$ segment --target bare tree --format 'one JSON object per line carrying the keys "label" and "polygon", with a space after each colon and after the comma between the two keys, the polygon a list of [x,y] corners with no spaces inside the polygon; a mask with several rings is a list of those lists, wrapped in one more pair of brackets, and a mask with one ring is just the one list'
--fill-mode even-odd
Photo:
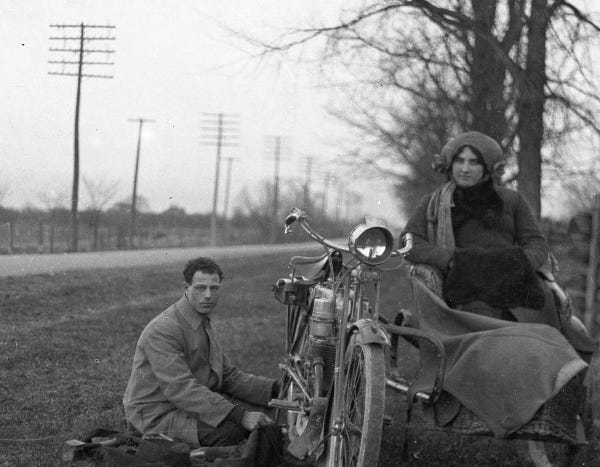
{"label": "bare tree", "polygon": [[273,213],[274,205],[273,201],[274,191],[273,182],[264,180],[258,188],[251,191],[245,186],[238,195],[238,208],[240,212],[252,218],[260,233],[260,238],[265,239],[271,238],[271,241],[278,241],[281,237],[283,230],[282,228],[276,229],[277,234],[274,238],[270,237],[273,227],[279,225],[283,225],[283,221],[286,215],[292,207],[302,205],[304,198],[303,187],[299,184],[287,183],[283,183],[279,195],[278,211]]}
{"label": "bare tree", "polygon": [[[362,141],[362,147],[349,152],[351,164],[346,173],[369,177],[369,170],[379,175],[384,174],[392,180],[400,210],[408,213],[416,204],[420,198],[443,179],[438,173],[432,170],[432,157],[445,143],[449,134],[453,133],[459,122],[465,122],[468,116],[459,114],[442,95],[435,96],[434,90],[427,96],[409,96],[404,104],[408,111],[401,107],[392,103],[381,105],[369,98],[363,103],[355,103],[355,108],[360,108],[360,112],[347,113],[340,110],[333,113],[351,127],[369,138]],[[362,170],[356,170],[356,165],[360,166]]]}
{"label": "bare tree", "polygon": [[0,179],[0,204],[1,206],[6,197],[10,192],[10,183],[6,180]]}
{"label": "bare tree", "polygon": [[86,189],[91,217],[90,221],[93,231],[93,242],[92,246],[93,250],[98,250],[98,235],[100,223],[101,223],[102,211],[115,196],[117,192],[118,182],[98,179],[93,179],[83,176],[83,183]]}
{"label": "bare tree", "polygon": [[53,190],[45,192],[39,192],[37,196],[39,200],[50,213],[50,224],[49,239],[50,253],[54,253],[55,247],[55,237],[57,221],[57,212],[60,210],[66,210],[69,198],[69,194],[65,192],[57,192]]}
{"label": "bare tree", "polygon": [[569,177],[561,179],[561,183],[565,190],[568,196],[567,202],[569,206],[569,210],[574,213],[591,212],[593,205],[593,196],[598,193],[600,193],[600,177],[596,174],[591,173],[586,176]]}
{"label": "bare tree", "polygon": [[[518,155],[518,185],[536,212],[540,213],[540,194],[544,143],[554,142],[586,127],[600,134],[600,126],[596,116],[600,101],[590,69],[592,61],[586,58],[591,38],[597,37],[600,28],[589,15],[570,2],[559,0],[450,0],[435,2],[423,0],[370,0],[356,10],[342,12],[338,22],[293,30],[270,42],[260,41],[263,53],[285,53],[322,39],[321,63],[350,72],[355,78],[352,93],[359,106],[352,123],[363,125],[368,135],[376,136],[393,131],[399,140],[422,125],[422,116],[412,117],[416,105],[442,105],[441,111],[453,119],[452,125],[447,125],[446,140],[457,131],[472,129],[482,131],[500,141],[504,148]],[[402,148],[407,151],[415,149],[407,138]],[[390,119],[390,108],[403,118]],[[385,137],[381,142],[383,147],[390,147]],[[346,109],[344,115],[353,114]],[[435,130],[430,136],[436,138]]]}

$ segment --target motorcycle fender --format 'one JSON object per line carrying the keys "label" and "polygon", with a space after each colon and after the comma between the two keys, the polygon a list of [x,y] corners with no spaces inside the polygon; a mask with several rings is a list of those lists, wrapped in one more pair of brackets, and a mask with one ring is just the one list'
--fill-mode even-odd
{"label": "motorcycle fender", "polygon": [[366,319],[361,319],[351,324],[349,328],[349,333],[350,335],[356,331],[354,337],[358,343],[369,344],[379,344],[389,346],[391,346],[390,340],[388,335],[374,320]]}

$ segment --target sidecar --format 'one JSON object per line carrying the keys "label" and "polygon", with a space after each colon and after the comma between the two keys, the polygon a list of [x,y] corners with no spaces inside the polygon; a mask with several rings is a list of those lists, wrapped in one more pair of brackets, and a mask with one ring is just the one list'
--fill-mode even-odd
{"label": "sidecar", "polygon": [[[594,429],[594,386],[596,382],[595,363],[598,354],[597,345],[576,350],[558,330],[548,325],[515,323],[481,316],[450,308],[442,298],[442,279],[438,271],[425,265],[411,265],[410,272],[414,301],[414,310],[401,312],[394,323],[387,323],[386,328],[392,336],[392,348],[387,385],[406,397],[406,413],[400,415],[403,434],[403,451],[415,403],[421,406],[425,422],[419,420],[419,427],[438,431],[478,436],[489,436],[509,440],[528,440],[528,454],[536,466],[573,466],[587,445]],[[564,328],[585,332],[583,325],[572,314],[568,298],[555,282],[550,284]],[[407,376],[402,353],[407,341],[418,350],[420,365],[417,371]]]}

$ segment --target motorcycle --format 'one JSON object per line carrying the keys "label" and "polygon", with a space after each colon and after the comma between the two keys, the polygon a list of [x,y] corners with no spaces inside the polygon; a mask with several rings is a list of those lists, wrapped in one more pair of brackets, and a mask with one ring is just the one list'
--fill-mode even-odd
{"label": "motorcycle", "polygon": [[289,453],[297,459],[314,460],[319,467],[376,466],[379,454],[384,417],[386,383],[400,390],[409,390],[400,383],[386,379],[386,353],[390,347],[391,335],[397,334],[431,341],[440,358],[439,374],[443,373],[443,350],[440,344],[414,329],[402,328],[387,322],[380,312],[380,279],[384,264],[391,259],[402,255],[412,247],[412,239],[408,236],[402,248],[394,250],[392,233],[380,222],[370,217],[351,231],[345,245],[336,243],[321,236],[310,226],[306,213],[294,207],[285,220],[285,232],[289,232],[293,223],[298,223],[308,236],[325,247],[325,254],[315,257],[293,257],[290,262],[291,275],[276,282],[272,291],[277,300],[287,306],[286,357],[280,368],[284,372],[279,397],[269,404],[284,413]]}
{"label": "motorcycle", "polygon": [[[443,345],[438,338],[410,324],[410,312],[401,311],[391,324],[380,311],[381,273],[391,270],[387,262],[410,251],[413,241],[411,234],[404,234],[402,248],[395,250],[392,233],[379,220],[368,218],[352,230],[345,245],[325,239],[310,226],[306,213],[294,207],[285,220],[285,232],[289,233],[293,224],[298,223],[309,237],[323,246],[326,253],[316,257],[292,257],[289,264],[292,271],[289,277],[279,279],[272,288],[275,298],[287,307],[286,358],[279,368],[283,371],[278,398],[271,401],[269,405],[278,409],[278,419],[285,428],[288,452],[293,458],[315,463],[319,467],[376,466],[378,460],[383,429],[386,386],[401,394],[406,400],[406,415],[400,424],[405,431],[402,442],[396,446],[399,459],[403,455],[412,406],[415,402],[431,408],[448,395],[442,391],[447,358]],[[529,456],[536,466],[568,466],[577,461],[593,432],[595,416],[594,401],[595,372],[581,372],[539,409],[533,418],[509,437],[528,441]],[[494,436],[489,428],[475,415],[462,407],[453,422],[442,427],[435,418],[422,422],[431,423],[431,429],[481,436]],[[422,362],[419,371],[408,381],[401,376],[402,362],[399,337],[418,350]],[[440,286],[438,277],[422,265],[410,265],[410,275],[413,289],[420,284],[434,293]],[[550,286],[562,312],[576,327],[577,321],[571,312],[568,298],[553,281]],[[596,347],[585,359],[598,359]],[[415,303],[414,313],[419,314],[419,305]]]}

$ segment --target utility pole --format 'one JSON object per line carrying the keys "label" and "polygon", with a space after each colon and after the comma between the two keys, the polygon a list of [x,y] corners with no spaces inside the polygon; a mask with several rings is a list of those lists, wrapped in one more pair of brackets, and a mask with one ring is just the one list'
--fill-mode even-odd
{"label": "utility pole", "polygon": [[234,158],[229,157],[225,159],[227,166],[226,182],[223,215],[225,227],[224,238],[226,242],[229,238],[229,220],[228,216],[229,202],[231,182],[232,169],[232,165]]}
{"label": "utility pole", "polygon": [[201,130],[203,130],[201,144],[204,145],[216,146],[216,158],[215,175],[213,195],[213,204],[211,217],[210,234],[210,246],[216,246],[217,242],[217,216],[218,194],[222,148],[229,146],[237,146],[239,139],[239,114],[211,113],[203,113]]}
{"label": "utility pole", "polygon": [[127,120],[131,122],[139,122],[138,132],[138,136],[136,154],[134,174],[133,185],[133,190],[131,206],[130,228],[129,245],[130,248],[134,248],[134,241],[136,222],[136,213],[137,191],[137,185],[139,165],[140,155],[142,128],[145,122],[151,123],[155,122],[154,120],[141,118]]}
{"label": "utility pole", "polygon": [[[89,73],[84,72],[84,66],[102,66],[114,65],[112,58],[115,50],[102,45],[97,48],[86,47],[86,43],[92,43],[96,41],[112,41],[116,38],[110,34],[116,26],[104,25],[87,25],[82,22],[78,25],[60,24],[50,24],[51,32],[49,41],[61,41],[61,46],[56,42],[50,42],[58,45],[49,47],[49,50],[56,58],[47,62],[54,68],[47,73],[52,75],[77,76],[74,133],[74,163],[71,210],[71,238],[70,251],[76,252],[78,248],[78,208],[79,186],[79,165],[80,161],[79,144],[79,124],[81,89],[82,77],[101,78],[112,78],[112,75]],[[87,60],[87,55],[104,54],[106,58],[102,61]],[[86,29],[99,32],[105,35],[92,35],[85,37]]]}
{"label": "utility pole", "polygon": [[309,156],[304,159],[305,169],[304,194],[304,210],[310,209],[311,200],[310,196],[311,196],[310,188],[311,189],[312,165],[312,157]]}
{"label": "utility pole", "polygon": [[328,198],[328,194],[331,178],[330,173],[326,172],[324,176],[324,186],[322,194],[321,205],[321,216],[324,222],[325,218],[326,220],[327,208]]}
{"label": "utility pole", "polygon": [[344,201],[344,219],[345,221],[349,221],[351,220],[350,209],[350,205],[351,201],[355,195],[355,194],[351,192],[347,192]]}
{"label": "utility pole", "polygon": [[342,216],[343,200],[344,193],[343,192],[343,183],[337,178],[333,178],[337,188],[336,193],[336,206],[335,217],[336,225]]}
{"label": "utility pole", "polygon": [[270,242],[275,243],[278,236],[279,220],[275,218],[278,214],[279,208],[279,193],[280,171],[280,167],[282,148],[282,136],[265,136],[265,143],[267,155],[273,157],[274,165],[273,193],[272,206],[272,214],[270,237]]}
{"label": "utility pole", "polygon": [[363,207],[363,203],[364,197],[360,194],[356,194],[355,197],[355,205],[354,203],[355,211],[355,215],[354,217],[358,219],[362,219],[364,216]]}

